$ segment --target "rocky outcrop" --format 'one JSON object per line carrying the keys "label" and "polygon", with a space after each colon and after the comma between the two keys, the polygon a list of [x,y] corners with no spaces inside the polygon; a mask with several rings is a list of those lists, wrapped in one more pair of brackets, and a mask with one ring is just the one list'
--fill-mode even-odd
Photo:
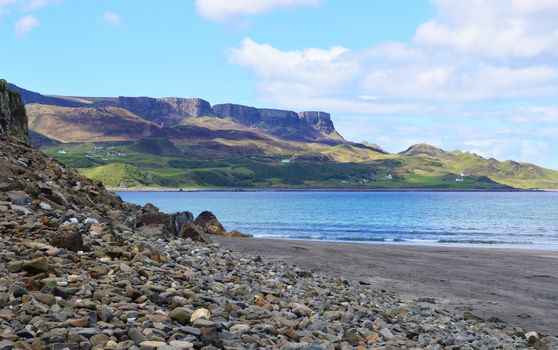
{"label": "rocky outcrop", "polygon": [[245,126],[251,127],[255,127],[259,123],[261,119],[261,115],[259,110],[254,107],[250,107],[242,105],[234,104],[217,104],[212,107],[214,112],[216,116],[223,118],[227,117],[232,119],[236,121]]}
{"label": "rocky outcrop", "polygon": [[162,98],[158,100],[165,103],[171,106],[173,112],[184,117],[195,117],[212,116],[215,114],[209,102],[199,98]]}
{"label": "rocky outcrop", "polygon": [[10,90],[8,84],[5,80],[0,80],[0,134],[4,134],[15,138],[23,142],[28,143],[28,132],[27,117],[24,105],[19,94]]}
{"label": "rocky outcrop", "polygon": [[301,112],[298,114],[300,118],[304,120],[318,131],[327,134],[332,134],[335,130],[330,114],[325,112],[313,111],[307,111],[305,112]]}

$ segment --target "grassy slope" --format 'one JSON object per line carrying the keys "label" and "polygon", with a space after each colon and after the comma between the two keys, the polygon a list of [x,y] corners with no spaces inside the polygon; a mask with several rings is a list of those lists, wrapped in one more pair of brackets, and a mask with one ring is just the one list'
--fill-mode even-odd
{"label": "grassy slope", "polygon": [[[488,189],[509,186],[520,188],[558,188],[558,172],[526,164],[488,160],[469,153],[442,151],[427,145],[416,145],[408,154],[385,154],[362,145],[348,143],[334,146],[318,143],[286,141],[259,130],[245,127],[231,120],[209,117],[184,119],[180,126],[168,130],[168,136],[139,139],[141,131],[151,124],[126,111],[101,109],[83,108],[79,115],[59,107],[42,110],[44,106],[30,104],[31,127],[49,131],[49,137],[60,140],[62,136],[72,140],[103,139],[102,145],[114,147],[109,153],[124,153],[125,156],[107,155],[107,150],[93,152],[94,143],[69,143],[44,148],[46,152],[73,167],[78,168],[86,175],[103,181],[109,186],[216,187],[351,187],[374,188],[421,188],[456,189],[475,188]],[[310,158],[327,157],[331,162],[294,161],[286,164],[280,160],[299,156]],[[89,113],[95,113],[96,122],[84,128],[79,121],[89,118]],[[128,130],[126,124],[135,131],[124,136],[112,131],[108,137],[106,130]],[[464,182],[455,182],[456,177],[464,171],[467,175]],[[67,154],[58,154],[59,149],[67,150]],[[392,173],[393,179],[386,179]]]}
{"label": "grassy slope", "polygon": [[[425,156],[381,155],[368,162],[341,163],[333,162],[301,162],[281,163],[286,154],[218,157],[204,158],[187,156],[194,150],[190,149],[185,154],[166,139],[150,139],[142,142],[125,142],[103,143],[104,147],[112,146],[111,150],[93,151],[94,144],[67,144],[44,148],[45,152],[78,169],[85,175],[103,181],[110,187],[158,186],[165,187],[200,187],[204,188],[225,187],[284,187],[303,188],[307,187],[382,188],[419,188],[460,189],[473,188],[488,189],[505,187],[482,176],[466,176],[464,182],[455,182],[456,175],[469,168],[485,166],[491,162],[465,153],[458,156],[440,160]],[[532,179],[524,180],[517,178],[513,182],[523,187],[534,187],[540,183]],[[508,163],[497,163],[503,169],[509,171]],[[107,152],[114,154],[122,153],[126,156],[108,156]],[[67,154],[58,154],[59,149],[65,149]],[[393,180],[387,179],[387,174],[392,174]],[[552,186],[558,186],[558,180]],[[556,172],[549,172],[555,176]]]}

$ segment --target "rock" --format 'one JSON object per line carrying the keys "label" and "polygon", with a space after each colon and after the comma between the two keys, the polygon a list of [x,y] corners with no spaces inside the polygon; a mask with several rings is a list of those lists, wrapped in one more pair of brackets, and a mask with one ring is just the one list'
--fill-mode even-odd
{"label": "rock", "polygon": [[353,346],[357,346],[363,339],[354,331],[348,331],[343,334],[342,340],[347,342],[348,343]]}
{"label": "rock", "polygon": [[225,235],[227,232],[218,220],[214,214],[208,211],[204,211],[195,219],[194,223],[202,228],[204,232],[208,234]]}
{"label": "rock", "polygon": [[243,334],[250,331],[250,326],[245,324],[235,324],[237,325],[233,325],[229,330],[230,332]]}
{"label": "rock", "polygon": [[103,345],[108,342],[109,338],[107,335],[103,334],[96,334],[90,338],[90,341],[93,346],[102,345]]}
{"label": "rock", "polygon": [[142,333],[139,329],[135,328],[131,328],[128,332],[128,337],[133,341],[136,346],[140,346],[141,344],[142,343],[148,340]]}
{"label": "rock", "polygon": [[207,320],[211,317],[210,311],[204,308],[198,308],[200,309],[196,309],[191,315],[190,319],[190,323],[194,323],[195,321],[199,319],[204,318]]}
{"label": "rock", "polygon": [[236,230],[233,230],[229,232],[225,235],[228,237],[245,238],[252,237],[251,235],[247,234],[241,232]]}
{"label": "rock", "polygon": [[380,330],[380,334],[385,338],[383,339],[389,340],[393,338],[394,337],[392,333],[389,329],[385,328],[384,328]]}
{"label": "rock", "polygon": [[13,204],[21,206],[25,206],[31,204],[32,200],[30,196],[26,193],[22,191],[10,191],[5,193]]}
{"label": "rock", "polygon": [[217,347],[221,347],[221,341],[218,334],[217,329],[213,327],[209,328],[206,327],[201,329],[201,334],[200,339],[204,345],[212,345]]}
{"label": "rock", "polygon": [[15,345],[12,341],[8,340],[0,340],[0,350],[10,350],[14,348],[15,346]]}
{"label": "rock", "polygon": [[179,349],[187,350],[188,349],[193,349],[194,347],[193,343],[185,341],[173,340],[169,342],[169,345],[174,348]]}
{"label": "rock", "polygon": [[302,304],[298,303],[296,303],[292,305],[292,312],[299,316],[309,316],[312,312],[312,310],[306,306]]}
{"label": "rock", "polygon": [[56,300],[54,295],[46,293],[45,293],[38,292],[34,294],[34,297],[39,301],[49,306],[52,306],[54,303],[55,305]]}
{"label": "rock", "polygon": [[84,249],[83,238],[80,232],[69,232],[59,232],[55,234],[51,237],[50,244],[55,247],[69,250],[74,252],[83,251]]}
{"label": "rock", "polygon": [[156,349],[158,348],[166,345],[166,343],[161,341],[144,341],[139,345],[143,348]]}
{"label": "rock", "polygon": [[27,271],[31,273],[36,274],[44,272],[48,272],[49,268],[48,258],[44,257],[40,257],[30,260],[28,260],[24,261],[22,268]]}
{"label": "rock", "polygon": [[43,202],[41,202],[40,204],[39,202],[39,206],[42,210],[49,211],[53,210],[52,206],[50,204]]}
{"label": "rock", "polygon": [[189,238],[195,241],[210,243],[208,238],[205,235],[203,229],[199,226],[190,221],[186,221],[182,226],[178,234],[178,238]]}
{"label": "rock", "polygon": [[189,322],[193,314],[193,311],[187,308],[179,307],[178,307],[174,309],[169,313],[169,318],[182,324],[185,325]]}
{"label": "rock", "polygon": [[112,308],[106,305],[100,305],[96,307],[96,311],[99,317],[99,319],[103,321],[108,323],[112,321],[113,316],[113,312]]}

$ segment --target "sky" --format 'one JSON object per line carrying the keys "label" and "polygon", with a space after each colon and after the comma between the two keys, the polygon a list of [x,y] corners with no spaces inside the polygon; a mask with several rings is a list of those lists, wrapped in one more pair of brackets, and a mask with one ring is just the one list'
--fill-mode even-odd
{"label": "sky", "polygon": [[502,160],[513,159],[558,169],[558,0],[350,0],[168,0],[156,2],[140,0],[0,0],[0,77],[27,89],[47,94],[82,96],[107,96],[200,97],[214,104],[227,102],[299,111],[316,110],[330,112],[337,129],[349,140],[374,142],[391,152],[400,152],[415,143],[427,143],[449,150],[459,149]]}

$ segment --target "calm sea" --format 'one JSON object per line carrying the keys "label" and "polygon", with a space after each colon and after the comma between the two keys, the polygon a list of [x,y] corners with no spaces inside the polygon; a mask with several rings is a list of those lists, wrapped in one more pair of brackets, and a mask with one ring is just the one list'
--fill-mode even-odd
{"label": "calm sea", "polygon": [[235,229],[258,237],[319,240],[432,245],[469,245],[491,247],[509,247],[558,250],[558,193],[546,192],[537,193],[521,192],[512,193],[488,192],[279,192],[124,192],[119,194],[125,200],[142,205],[151,202],[166,212],[191,210],[195,216],[205,209],[214,212],[228,230]]}

